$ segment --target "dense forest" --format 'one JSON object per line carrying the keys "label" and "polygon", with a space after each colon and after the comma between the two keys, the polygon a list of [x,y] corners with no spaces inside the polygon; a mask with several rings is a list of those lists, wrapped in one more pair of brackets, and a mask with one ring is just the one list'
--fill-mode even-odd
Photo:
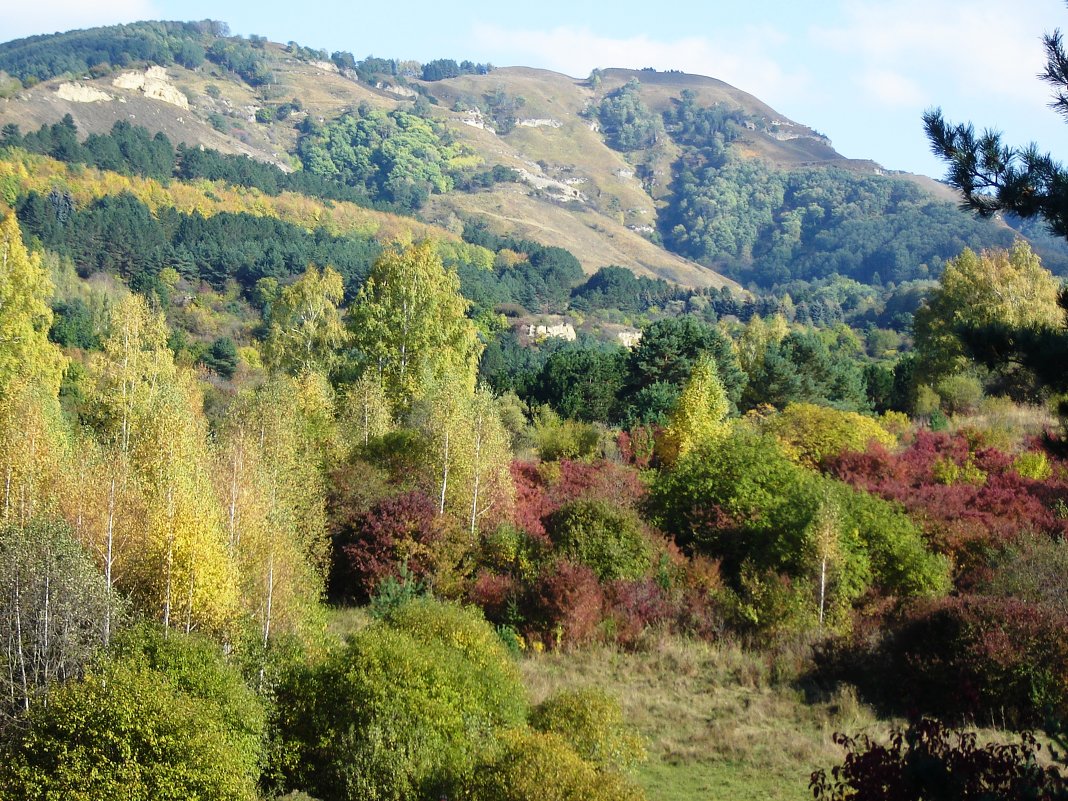
{"label": "dense forest", "polygon": [[[633,160],[636,184],[667,164],[650,237],[749,286],[688,287],[497,226],[493,214],[442,215],[443,199],[517,189],[519,170],[482,160],[428,101],[428,86],[492,76],[492,65],[442,59],[424,65],[290,46],[286,58],[332,63],[347,81],[385,76],[421,87],[392,110],[362,102],[321,120],[290,99],[286,113],[254,124],[293,126],[289,168],[193,145],[124,121],[84,137],[71,115],[26,132],[11,123],[0,134],[0,710],[0,796],[5,798],[404,799],[672,801],[723,788],[732,797],[839,799],[871,777],[910,776],[915,757],[1000,798],[1064,798],[1061,744],[1068,707],[1068,462],[1060,357],[1066,350],[1063,285],[1040,255],[1064,247],[1032,221],[1011,220],[1036,246],[1004,226],[971,218],[902,179],[820,167],[781,168],[744,155],[742,147],[768,120],[684,90],[654,112],[636,79],[602,91],[594,74],[582,128]],[[0,67],[22,84],[146,63],[209,69],[262,93],[280,47],[206,23],[140,23],[0,44]],[[518,99],[497,88],[493,137],[521,136]]]}

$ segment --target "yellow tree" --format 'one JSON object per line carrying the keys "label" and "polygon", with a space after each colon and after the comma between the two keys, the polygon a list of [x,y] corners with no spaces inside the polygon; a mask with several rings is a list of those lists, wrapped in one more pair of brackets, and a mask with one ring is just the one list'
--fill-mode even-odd
{"label": "yellow tree", "polygon": [[109,642],[114,626],[113,589],[123,584],[136,558],[136,550],[146,517],[146,509],[139,483],[129,470],[129,461],[114,442],[102,444],[88,431],[83,431],[72,439],[71,446],[65,465],[63,490],[60,494],[61,513],[70,525],[75,537],[94,558],[103,575],[109,591],[102,624],[104,645]]}
{"label": "yellow tree", "polygon": [[368,371],[346,389],[340,402],[338,415],[343,438],[348,448],[366,446],[372,438],[380,436],[388,432],[392,426],[388,403],[383,386],[377,374]]}
{"label": "yellow tree", "polygon": [[67,361],[47,336],[53,317],[48,302],[52,292],[52,283],[37,254],[30,254],[22,243],[20,230],[14,214],[10,212],[0,223],[0,472],[2,502],[0,513],[4,522],[16,522],[23,525],[48,502],[55,500],[54,494],[65,446],[65,437],[58,401],[59,384]]}
{"label": "yellow tree", "polygon": [[470,400],[468,418],[470,429],[470,441],[468,445],[469,470],[470,476],[466,489],[469,495],[469,531],[472,536],[476,534],[481,520],[494,512],[500,517],[509,514],[514,498],[514,489],[510,472],[511,453],[509,436],[502,423],[497,403],[490,391],[480,387]]}
{"label": "yellow tree", "polygon": [[[463,378],[444,374],[427,387],[412,412],[411,419],[416,421],[427,442],[428,465],[435,484],[435,496],[440,514],[444,514],[447,507],[456,512],[463,503],[457,503],[459,489],[467,480],[466,471],[470,463],[465,457],[466,444],[470,438],[471,430],[469,415],[472,395]],[[461,514],[460,519],[467,518]]]}
{"label": "yellow tree", "polygon": [[274,634],[282,632],[303,634],[317,623],[318,604],[324,588],[327,551],[325,515],[325,491],[319,447],[313,436],[318,427],[307,424],[300,400],[301,388],[294,379],[278,376],[256,391],[240,395],[221,431],[216,457],[216,485],[224,501],[229,548],[238,566],[242,602],[246,612],[256,621],[264,648]]}
{"label": "yellow tree", "polygon": [[428,240],[407,248],[393,247],[379,257],[350,312],[349,326],[353,342],[365,369],[376,373],[381,379],[388,398],[395,409],[406,409],[426,388],[445,376],[459,377],[473,391],[478,358],[481,351],[474,324],[466,317],[468,302],[460,295],[458,275],[444,267],[433,242]]}
{"label": "yellow tree", "polygon": [[764,357],[769,345],[781,342],[789,332],[789,325],[782,314],[775,314],[766,320],[757,315],[753,316],[746,325],[738,339],[737,349],[740,366],[751,377],[755,376],[764,364]]}
{"label": "yellow tree", "polygon": [[[201,392],[194,373],[177,367],[166,344],[168,331],[161,314],[150,310],[142,297],[128,293],[113,305],[103,352],[89,364],[94,386],[89,405],[106,452],[119,461],[107,481],[106,502],[96,502],[108,511],[98,513],[96,533],[86,536],[96,551],[112,549],[103,562],[106,571],[110,562],[114,584],[131,595],[144,613],[159,616],[164,625],[225,631],[233,621],[237,607],[236,576],[228,554],[222,517],[210,479],[210,463]],[[134,512],[141,516],[131,536],[116,526]],[[121,545],[122,554],[113,551]]]}
{"label": "yellow tree", "polygon": [[103,343],[103,353],[90,362],[90,371],[95,381],[92,402],[98,427],[105,438],[115,442],[124,458],[129,452],[136,418],[144,415],[150,409],[161,386],[174,381],[176,372],[172,354],[167,345],[168,329],[162,314],[151,310],[141,296],[128,293],[118,299],[110,311],[108,331]]}
{"label": "yellow tree", "polygon": [[321,270],[310,264],[304,274],[292,284],[281,289],[276,299],[271,303],[268,324],[268,332],[265,345],[267,361],[272,370],[301,374],[307,372],[329,373],[337,362],[346,334],[339,307],[343,297],[343,282],[340,274],[329,266]]}
{"label": "yellow tree", "polygon": [[238,609],[237,574],[227,548],[227,538],[218,500],[212,487],[206,423],[202,410],[203,400],[194,374],[183,369],[174,380],[158,387],[153,404],[135,419],[136,435],[131,441],[130,458],[144,488],[147,514],[143,526],[143,540],[138,547],[131,591],[146,611],[157,611],[165,628],[202,629],[226,634],[233,625]]}
{"label": "yellow tree", "polygon": [[45,394],[57,396],[66,361],[57,347],[47,339],[53,316],[48,302],[52,294],[52,282],[42,266],[39,254],[30,254],[24,246],[16,217],[10,212],[0,222],[0,391],[4,391],[9,383],[17,377],[41,389]]}
{"label": "yellow tree", "polygon": [[669,422],[659,444],[660,458],[669,463],[674,462],[701,444],[721,435],[725,429],[724,420],[729,410],[729,403],[722,383],[719,378],[715,362],[711,357],[703,356],[698,360],[680,394]]}
{"label": "yellow tree", "polygon": [[1063,310],[1058,306],[1059,282],[1042,266],[1038,257],[1024,240],[1017,240],[1011,250],[989,250],[977,254],[969,249],[947,262],[937,287],[931,293],[925,305],[916,312],[914,325],[917,356],[917,380],[933,386],[947,377],[964,372],[971,367],[958,332],[961,328],[979,328],[995,324],[1010,329],[1053,329],[1062,326]]}

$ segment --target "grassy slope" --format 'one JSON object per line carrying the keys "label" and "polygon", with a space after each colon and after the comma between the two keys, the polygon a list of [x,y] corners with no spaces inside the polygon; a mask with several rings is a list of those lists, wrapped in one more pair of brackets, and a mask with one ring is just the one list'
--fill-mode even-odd
{"label": "grassy slope", "polygon": [[620,698],[626,717],[646,737],[649,757],[638,776],[652,801],[798,801],[811,796],[807,788],[809,773],[817,767],[828,767],[841,759],[841,751],[830,740],[835,731],[883,733],[886,728],[848,690],[827,702],[807,705],[800,691],[774,677],[780,670],[767,659],[732,646],[667,638],[643,652],[624,654],[602,646],[567,654],[545,654],[524,659],[523,671],[534,702],[564,687],[596,685]]}

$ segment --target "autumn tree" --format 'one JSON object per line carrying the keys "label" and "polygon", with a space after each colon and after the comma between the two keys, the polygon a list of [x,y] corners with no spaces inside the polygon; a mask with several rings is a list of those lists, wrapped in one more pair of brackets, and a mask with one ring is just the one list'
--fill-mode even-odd
{"label": "autumn tree", "polygon": [[349,447],[366,447],[372,438],[385,434],[391,427],[392,421],[384,388],[378,375],[373,372],[368,372],[344,390],[338,405],[338,416],[344,439]]}
{"label": "autumn tree", "polygon": [[703,356],[698,360],[680,394],[659,446],[661,458],[671,462],[687,454],[696,447],[713,439],[724,430],[724,420],[729,410],[729,403],[723,385],[718,376],[715,361],[709,356]]}
{"label": "autumn tree", "polygon": [[57,347],[47,339],[53,316],[49,303],[52,293],[52,283],[37,253],[30,254],[23,244],[17,218],[10,212],[0,222],[0,391],[7,388],[13,379],[20,377],[39,387],[47,394],[57,395],[66,361]]}
{"label": "autumn tree", "polygon": [[[1049,331],[1061,326],[1064,314],[1058,303],[1059,283],[1041,264],[1039,258],[1023,240],[1018,240],[1010,251],[984,251],[978,255],[969,249],[946,264],[938,285],[915,315],[915,336],[918,355],[917,380],[933,387],[948,378],[968,371],[972,363],[967,345],[968,334],[995,327],[1005,330]],[[1017,386],[1022,392],[1028,382],[1011,375],[1012,365],[1002,364],[998,369],[1005,383]]]}
{"label": "autumn tree", "polygon": [[340,274],[328,266],[321,270],[310,264],[303,275],[290,285],[282,288],[270,306],[266,344],[267,360],[272,369],[297,374],[308,372],[329,373],[337,363],[339,351],[346,338],[339,308],[344,292],[343,282]]}
{"label": "autumn tree", "polygon": [[1,519],[25,524],[35,515],[54,481],[65,445],[58,399],[59,384],[67,362],[58,348],[47,338],[53,315],[48,303],[52,293],[52,283],[37,253],[30,254],[23,245],[19,226],[14,214],[9,213],[0,223],[0,467]]}
{"label": "autumn tree", "polygon": [[383,253],[375,263],[350,312],[349,328],[354,346],[364,370],[370,370],[380,377],[388,398],[395,409],[404,409],[432,383],[447,375],[459,377],[473,390],[480,348],[475,327],[466,316],[468,302],[460,295],[458,275],[444,268],[433,242],[428,240],[406,248],[396,246]]}
{"label": "autumn tree", "polygon": [[[224,629],[232,623],[237,607],[235,576],[226,545],[222,518],[210,478],[210,458],[201,392],[194,373],[176,366],[167,344],[168,329],[162,315],[149,309],[144,299],[132,294],[123,296],[113,308],[103,353],[90,364],[91,382],[90,415],[102,440],[113,447],[120,462],[121,492],[136,491],[142,515],[127,546],[127,560],[118,587],[130,593],[142,612],[160,618],[166,627]],[[119,485],[109,505],[118,500]],[[105,527],[105,548],[109,533]]]}
{"label": "autumn tree", "polygon": [[321,469],[316,458],[316,445],[309,441],[304,427],[295,380],[278,376],[259,389],[240,394],[221,428],[214,454],[214,481],[223,505],[227,547],[236,565],[242,604],[246,615],[255,622],[258,642],[266,649],[275,634],[307,634],[316,622],[317,605],[323,591],[325,551],[324,489]]}

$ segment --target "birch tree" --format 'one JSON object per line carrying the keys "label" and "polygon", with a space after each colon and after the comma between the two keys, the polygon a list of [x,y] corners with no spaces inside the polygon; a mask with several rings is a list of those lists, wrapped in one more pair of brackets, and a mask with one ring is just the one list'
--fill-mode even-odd
{"label": "birch tree", "polygon": [[112,597],[90,558],[75,542],[68,528],[62,523],[38,519],[26,525],[6,525],[0,528],[0,693],[0,711],[10,714],[27,709],[34,698],[47,693],[50,684],[76,677],[82,667],[102,643],[100,624],[107,606],[116,607],[119,601]]}
{"label": "birch tree", "polygon": [[383,253],[375,263],[350,312],[349,325],[353,344],[365,369],[378,375],[395,410],[406,410],[427,387],[446,376],[459,377],[473,392],[480,348],[474,325],[466,316],[469,303],[460,295],[458,275],[444,267],[433,242],[428,240],[405,249],[396,246]]}

